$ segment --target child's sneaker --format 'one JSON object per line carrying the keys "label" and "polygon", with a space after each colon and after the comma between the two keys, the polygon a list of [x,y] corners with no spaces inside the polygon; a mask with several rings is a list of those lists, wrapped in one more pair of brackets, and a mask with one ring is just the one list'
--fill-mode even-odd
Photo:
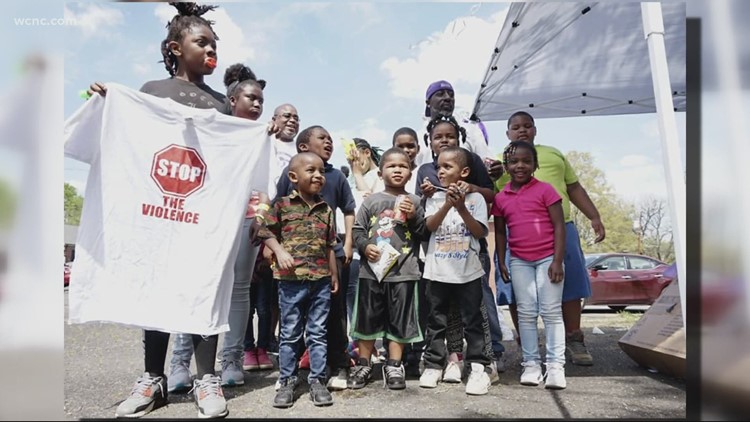
{"label": "child's sneaker", "polygon": [[442,381],[449,383],[460,383],[462,374],[458,362],[449,361],[444,371]]}
{"label": "child's sneaker", "polygon": [[311,400],[315,406],[325,406],[333,404],[333,400],[332,396],[326,387],[317,379],[312,379],[310,385],[310,396]]}
{"label": "child's sneaker", "polygon": [[179,361],[180,362],[173,363],[170,369],[170,372],[167,378],[168,381],[167,386],[167,391],[170,393],[182,391],[186,392],[190,390],[192,386],[192,374],[189,367],[189,362],[187,365],[185,362]]}
{"label": "child's sneaker", "polygon": [[395,361],[389,359],[383,367],[383,373],[384,387],[393,390],[400,390],[406,388],[405,379],[405,369],[401,361]]}
{"label": "child's sneaker", "polygon": [[489,376],[491,384],[494,384],[500,380],[499,374],[497,369],[496,362],[492,361],[489,366],[490,372]]}
{"label": "child's sneaker", "polygon": [[360,389],[365,387],[372,377],[372,368],[368,359],[364,358],[360,358],[358,364],[352,368],[351,372],[348,377],[347,382],[347,388],[354,389]]}
{"label": "child's sneaker", "polygon": [[274,366],[268,355],[266,350],[262,348],[257,348],[257,362],[260,370],[273,369]]}
{"label": "child's sneaker", "polygon": [[542,379],[542,371],[541,367],[539,363],[535,361],[531,361],[529,362],[523,362],[521,364],[524,368],[520,378],[520,384],[528,386],[538,386]]}
{"label": "child's sneaker", "polygon": [[234,355],[231,359],[226,359],[222,361],[221,382],[221,386],[239,386],[244,385],[244,373],[242,367],[243,366],[239,358],[234,359]]}
{"label": "child's sneaker", "polygon": [[566,383],[564,367],[562,363],[547,363],[546,366],[546,372],[544,376],[546,389],[566,389]]}
{"label": "child's sneaker", "polygon": [[199,411],[198,418],[218,418],[228,416],[228,410],[221,386],[221,380],[218,376],[211,374],[205,374],[202,379],[194,381],[193,393],[195,398],[195,403]]}
{"label": "child's sneaker", "polygon": [[294,392],[297,386],[297,377],[291,377],[283,381],[280,380],[276,382],[278,386],[276,389],[277,393],[273,401],[273,407],[280,408],[287,408],[291,407],[294,403]]}
{"label": "child's sneaker", "polygon": [[349,374],[348,368],[339,368],[335,371],[335,375],[331,376],[327,383],[327,387],[334,391],[345,390],[347,389]]}
{"label": "child's sneaker", "polygon": [[490,377],[486,371],[484,365],[477,363],[471,363],[470,372],[465,389],[466,394],[473,395],[484,395],[488,393],[488,390],[491,383]]}
{"label": "child's sneaker", "polygon": [[257,353],[257,349],[253,348],[255,349],[245,350],[244,353],[243,366],[243,370],[250,371],[256,370],[260,369],[258,359]]}
{"label": "child's sneaker", "polygon": [[119,405],[116,410],[116,417],[134,418],[138,418],[167,403],[167,383],[165,377],[159,376],[151,376],[147,371],[143,376],[138,378],[134,386],[131,391],[130,396]]}
{"label": "child's sneaker", "polygon": [[419,386],[425,388],[435,388],[440,380],[443,372],[439,369],[431,368],[425,368],[419,380]]}

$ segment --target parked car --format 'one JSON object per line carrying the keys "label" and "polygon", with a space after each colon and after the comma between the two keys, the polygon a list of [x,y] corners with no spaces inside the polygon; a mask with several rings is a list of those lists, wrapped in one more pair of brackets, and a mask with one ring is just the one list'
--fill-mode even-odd
{"label": "parked car", "polygon": [[70,262],[64,264],[64,287],[65,287],[69,286],[71,269],[72,266]]}
{"label": "parked car", "polygon": [[585,305],[605,305],[614,310],[621,310],[630,305],[651,305],[659,296],[664,289],[673,279],[664,275],[664,271],[668,269],[669,265],[656,259],[647,256],[623,253],[586,254],[585,259],[591,282],[592,296],[585,300]]}

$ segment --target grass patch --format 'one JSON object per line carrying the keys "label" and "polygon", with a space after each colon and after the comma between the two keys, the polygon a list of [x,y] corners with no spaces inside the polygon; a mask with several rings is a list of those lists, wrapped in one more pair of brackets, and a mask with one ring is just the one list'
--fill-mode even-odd
{"label": "grass patch", "polygon": [[643,313],[638,313],[630,312],[626,310],[621,310],[623,311],[618,311],[618,315],[622,321],[626,323],[631,326],[635,324],[643,315]]}

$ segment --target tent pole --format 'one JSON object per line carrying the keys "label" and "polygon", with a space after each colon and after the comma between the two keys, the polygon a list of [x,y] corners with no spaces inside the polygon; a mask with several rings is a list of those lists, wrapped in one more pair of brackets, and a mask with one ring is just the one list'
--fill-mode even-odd
{"label": "tent pole", "polygon": [[674,239],[674,245],[678,276],[679,289],[682,312],[683,326],[686,326],[686,251],[685,246],[686,220],[686,194],[685,179],[682,169],[681,158],[668,69],[664,39],[664,28],[660,3],[648,2],[642,2],[641,7],[644,35],[648,43],[649,55],[658,121],[662,147],[662,155],[664,163],[670,207],[670,216],[672,223]]}

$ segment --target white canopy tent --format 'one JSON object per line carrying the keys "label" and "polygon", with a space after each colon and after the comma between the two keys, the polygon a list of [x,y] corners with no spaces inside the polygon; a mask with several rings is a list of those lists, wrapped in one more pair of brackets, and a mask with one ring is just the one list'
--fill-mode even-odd
{"label": "white canopy tent", "polygon": [[686,311],[685,295],[685,180],[681,165],[674,111],[684,111],[686,107],[686,73],[685,68],[686,46],[686,10],[684,2],[648,3],[626,2],[575,3],[564,2],[512,3],[509,9],[476,99],[473,114],[482,121],[505,120],[514,112],[524,110],[538,118],[645,113],[657,112],[670,205],[684,324]]}

